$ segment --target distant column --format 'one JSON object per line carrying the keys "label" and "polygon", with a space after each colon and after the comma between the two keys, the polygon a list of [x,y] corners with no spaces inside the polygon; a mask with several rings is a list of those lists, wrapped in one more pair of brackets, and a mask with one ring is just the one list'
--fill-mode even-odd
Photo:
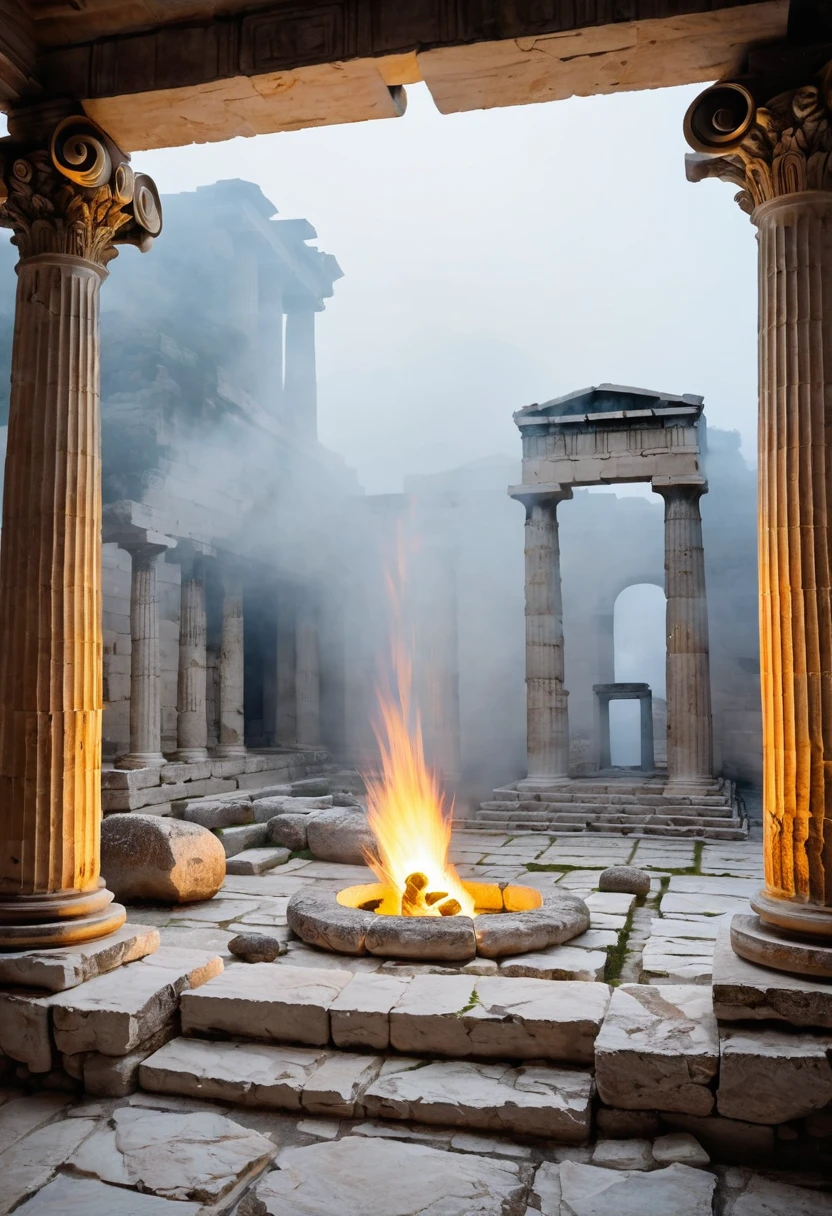
{"label": "distant column", "polygon": [[657,476],[652,483],[653,490],[665,499],[665,569],[667,654],[666,669],[668,795],[713,784],[712,737],[708,623],[704,558],[699,500],[708,487],[703,477],[684,479]]}
{"label": "distant column", "polygon": [[130,736],[129,753],[118,762],[121,768],[140,768],[164,764],[165,760],[161,750],[160,664],[157,589],[157,564],[159,555],[166,551],[168,545],[145,543],[129,544],[123,541],[120,546],[130,553],[132,562],[130,618],[131,631]]}
{"label": "distant column", "polygon": [[301,432],[312,437],[317,437],[317,396],[315,334],[315,310],[313,302],[287,300],[284,305],[286,309],[284,395],[285,407],[289,415],[289,421]]}
{"label": "distant column", "polygon": [[215,754],[219,757],[232,757],[245,755],[244,676],[244,628],[242,579],[238,570],[227,568],[223,574],[222,630],[220,664],[219,744]]}
{"label": "distant column", "polygon": [[304,598],[297,616],[296,639],[296,671],[295,678],[297,717],[297,743],[301,746],[314,747],[320,745],[320,664],[317,622],[313,606]]}
{"label": "distant column", "polygon": [[208,758],[207,744],[206,669],[207,664],[206,647],[207,624],[206,619],[204,569],[202,560],[196,559],[182,566],[177,709],[177,761],[197,762]]}
{"label": "distant column", "polygon": [[297,742],[296,653],[296,617],[294,595],[289,586],[281,585],[277,592],[276,648],[276,743],[281,746],[294,746]]}
{"label": "distant column", "polygon": [[564,688],[564,651],[563,618],[557,509],[558,503],[572,497],[571,489],[558,486],[538,489],[528,486],[510,488],[509,494],[524,504],[526,511],[525,538],[527,739],[528,775],[524,786],[543,786],[567,780],[569,772],[568,694]]}

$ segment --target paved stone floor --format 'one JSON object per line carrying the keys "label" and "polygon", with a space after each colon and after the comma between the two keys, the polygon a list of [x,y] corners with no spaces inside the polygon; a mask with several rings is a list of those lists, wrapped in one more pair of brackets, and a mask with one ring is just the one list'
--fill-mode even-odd
{"label": "paved stone floor", "polygon": [[[832,1216],[832,1181],[815,1175],[778,1175],[712,1163],[691,1135],[611,1132],[589,1145],[566,1146],[546,1137],[495,1134],[424,1124],[402,1115],[402,1077],[413,1092],[431,1085],[430,1069],[456,1068],[451,1084],[466,1085],[464,1069],[477,1069],[481,1087],[505,1067],[461,1062],[438,1065],[403,1059],[396,1061],[398,1096],[377,1108],[392,1118],[324,1118],[300,1109],[290,1114],[201,1098],[198,1078],[189,1097],[144,1092],[99,1099],[46,1091],[29,1093],[10,1087],[0,1091],[0,1213],[21,1212],[28,1216],[226,1216],[552,1216]],[[505,974],[669,986],[698,986],[706,999],[717,928],[725,915],[742,909],[762,878],[760,841],[711,844],[662,840],[459,832],[454,839],[454,858],[463,876],[522,881],[546,889],[554,883],[584,895],[592,911],[591,929],[573,943],[500,965]],[[172,909],[131,908],[130,921],[159,927],[163,946],[221,953],[229,975],[250,967],[231,958],[226,943],[243,928],[267,931],[288,941],[288,952],[269,967],[345,968],[406,976],[443,968],[328,955],[291,940],[284,913],[291,894],[309,882],[337,888],[366,878],[364,869],[296,858],[262,876],[229,876],[219,896],[208,903]],[[602,868],[625,863],[641,866],[652,874],[651,894],[644,901],[596,890]],[[498,965],[477,959],[477,975],[493,973]],[[526,1068],[525,1088],[532,1093],[534,1068]],[[676,988],[667,987],[665,1005],[670,1009]]]}

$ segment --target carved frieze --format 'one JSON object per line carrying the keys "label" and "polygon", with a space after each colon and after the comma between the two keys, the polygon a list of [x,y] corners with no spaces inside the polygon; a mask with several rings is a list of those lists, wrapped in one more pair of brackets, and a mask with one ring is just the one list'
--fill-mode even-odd
{"label": "carved frieze", "polygon": [[751,90],[741,83],[722,82],[705,91],[691,104],[685,119],[685,134],[689,143],[700,155],[688,157],[688,178],[693,181],[714,176],[742,187],[736,199],[742,209],[750,214],[757,205],[785,195],[832,188],[832,64],[828,65],[813,82],[778,94],[759,106]]}
{"label": "carved frieze", "polygon": [[41,253],[63,253],[81,257],[104,266],[117,254],[116,244],[133,244],[145,250],[162,229],[161,203],[154,183],[147,175],[134,173],[128,159],[96,124],[84,116],[69,116],[56,125],[46,148],[26,146],[9,139],[0,141],[0,226],[11,228],[22,259]]}

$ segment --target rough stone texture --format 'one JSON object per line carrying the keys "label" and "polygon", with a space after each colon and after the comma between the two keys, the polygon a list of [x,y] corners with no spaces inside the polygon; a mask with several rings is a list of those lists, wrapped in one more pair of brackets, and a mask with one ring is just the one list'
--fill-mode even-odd
{"label": "rough stone texture", "polygon": [[671,1133],[657,1138],[652,1144],[652,1155],[656,1163],[661,1165],[682,1164],[694,1167],[704,1167],[710,1163],[710,1156],[693,1136],[687,1133]]}
{"label": "rough stone texture", "polygon": [[299,852],[307,849],[308,845],[307,831],[309,818],[305,815],[288,813],[276,816],[268,821],[268,838],[271,843],[285,848],[293,852]]}
{"label": "rough stone texture", "polygon": [[368,953],[381,957],[411,959],[471,960],[476,954],[475,921],[467,916],[417,918],[396,916],[380,916],[370,913],[370,921],[365,928],[364,945]]}
{"label": "rough stone texture", "polygon": [[637,896],[649,894],[651,881],[650,876],[646,871],[634,866],[613,866],[603,871],[600,875],[598,885],[599,890],[603,892],[620,892],[632,894]]}
{"label": "rough stone texture", "polygon": [[832,1103],[832,1036],[795,1033],[760,1027],[722,1031],[722,1036],[717,1107],[721,1115],[755,1123],[776,1124],[810,1115]]}
{"label": "rough stone texture", "polygon": [[168,1201],[151,1194],[146,1194],[119,1186],[106,1185],[94,1179],[59,1175],[18,1210],[28,1216],[77,1216],[139,1216],[199,1216],[203,1206],[198,1203]]}
{"label": "rough stone texture", "polygon": [[183,819],[196,823],[211,830],[254,822],[254,809],[250,799],[240,796],[239,798],[210,800],[202,799],[187,803],[181,814]]}
{"label": "rough stone texture", "polygon": [[290,1042],[323,1046],[329,1042],[329,1007],[353,976],[349,971],[254,963],[232,966],[200,991],[183,993],[180,1005],[183,1034],[218,1031],[237,1036],[242,1035],[267,1041]]}
{"label": "rough stone texture", "polygon": [[50,998],[55,1044],[59,1051],[69,1054],[85,1051],[99,1051],[107,1055],[124,1056],[159,1032],[173,1017],[181,993],[190,988],[195,988],[222,972],[222,960],[209,952],[162,947],[148,958],[92,980],[78,988]]}
{"label": "rough stone texture", "polygon": [[328,778],[320,777],[302,778],[291,783],[291,792],[293,797],[319,798],[331,795],[331,784]]}
{"label": "rough stone texture", "polygon": [[212,833],[200,825],[156,816],[132,813],[106,816],[101,826],[101,861],[103,874],[118,898],[126,901],[151,900],[168,903],[187,903],[211,898],[222,886],[226,874],[225,853]]}
{"label": "rough stone texture", "polygon": [[713,1109],[714,1097],[709,1086],[718,1071],[719,1047],[716,1022],[712,1011],[710,993],[694,987],[668,985],[660,988],[643,985],[625,985],[613,991],[609,1009],[596,1042],[596,1080],[601,1098],[608,1105],[629,1109],[677,1111],[705,1116]]}
{"label": "rough stone texture", "polygon": [[372,913],[339,905],[331,893],[307,888],[297,892],[291,897],[286,911],[288,925],[305,943],[345,954],[362,954],[366,952],[365,941],[367,929],[376,918]]}
{"label": "rough stone texture", "polygon": [[258,797],[255,793],[253,805],[255,821],[259,823],[267,823],[274,817],[293,814],[305,816],[310,819],[319,813],[332,809],[332,797],[306,797],[272,796],[265,798]]}
{"label": "rough stone texture", "polygon": [[286,943],[274,937],[259,933],[251,933],[245,932],[235,936],[228,941],[227,948],[234,955],[250,963],[271,962],[282,954],[286,953]]}
{"label": "rough stone texture", "polygon": [[[72,1118],[38,1129],[0,1153],[0,1211],[7,1214],[28,1195],[46,1184],[55,1170],[96,1127],[96,1119]],[[56,1213],[66,1210],[55,1208]]]}
{"label": "rough stone texture", "polygon": [[592,1152],[591,1162],[595,1166],[615,1170],[647,1170],[653,1167],[653,1156],[649,1139],[599,1139]]}
{"label": "rough stone texture", "polygon": [[572,944],[554,946],[544,950],[501,960],[500,974],[509,977],[528,977],[551,980],[603,981],[608,956],[605,951],[573,948]]}
{"label": "rough stone texture", "polygon": [[116,1109],[112,1117],[112,1126],[101,1125],[71,1157],[70,1166],[77,1171],[120,1186],[141,1186],[142,1191],[170,1199],[215,1202],[230,1190],[247,1170],[268,1160],[276,1150],[270,1139],[216,1113],[169,1113],[128,1108]]}
{"label": "rough stone texture", "polygon": [[260,847],[246,849],[235,855],[228,858],[226,864],[227,873],[231,875],[256,875],[264,873],[286,863],[290,858],[290,849],[275,847],[271,848]]}
{"label": "rough stone texture", "polygon": [[[713,988],[714,1010],[720,1021],[771,1020],[788,1023],[796,1027],[832,1029],[832,984],[807,977],[793,976],[758,966],[739,957],[732,948],[730,937],[730,920],[726,918],[720,924],[713,957]],[[756,921],[754,917],[739,915],[734,919]]]}
{"label": "rough stone texture", "polygon": [[390,1047],[390,1013],[404,994],[410,982],[409,978],[385,974],[359,974],[354,976],[330,1006],[331,1039],[338,1048],[358,1048],[384,1051]]}
{"label": "rough stone texture", "polygon": [[747,1181],[741,1193],[728,1199],[724,1209],[724,1216],[830,1216],[832,1212],[832,1193],[820,1192],[759,1176],[752,1176]]}
{"label": "rough stone texture", "polygon": [[509,914],[481,916],[474,921],[474,927],[478,954],[490,958],[502,957],[518,952],[538,950],[567,941],[587,931],[590,925],[590,913],[587,903],[579,897],[568,891],[555,890],[545,892],[540,909]]}
{"label": "rough stone texture", "polygon": [[278,1160],[278,1167],[257,1184],[256,1193],[267,1216],[289,1216],[294,1213],[337,1213],[341,1216],[502,1216],[519,1211],[525,1188],[518,1163],[494,1160],[472,1154],[451,1154],[423,1145],[354,1136],[339,1141],[283,1150]]}
{"label": "rough stone texture", "polygon": [[246,850],[265,846],[268,841],[268,829],[266,824],[260,823],[251,823],[233,827],[216,829],[216,836],[223,848],[226,858],[230,858]]}
{"label": "rough stone texture", "polygon": [[497,1064],[451,1061],[427,1063],[408,1057],[386,1060],[377,1080],[368,1085],[362,1101],[366,1114],[374,1118],[398,1119],[522,1135],[550,1137],[565,1143],[582,1143],[589,1135],[592,1086],[591,1074],[527,1065],[519,1069]]}
{"label": "rough stone texture", "polygon": [[365,864],[366,850],[374,848],[374,839],[367,823],[366,817],[360,808],[333,808],[317,815],[310,821],[307,834],[308,846],[314,857],[320,860],[359,865]]}
{"label": "rough stone texture", "polygon": [[[471,979],[466,976],[414,976],[390,1014],[390,1040],[396,1051],[449,1055],[458,1058],[544,1059],[575,1064],[592,1063],[595,1040],[608,1005],[609,991],[605,985],[565,982],[556,986],[545,980],[490,977]],[[341,995],[348,1001],[348,991]]]}
{"label": "rough stone texture", "polygon": [[540,1216],[601,1216],[605,1213],[625,1216],[711,1216],[716,1179],[709,1173],[682,1165],[674,1165],[651,1172],[633,1172],[601,1169],[595,1166],[566,1161],[543,1170],[547,1186],[541,1197]]}
{"label": "rough stone texture", "polygon": [[56,992],[67,990],[95,977],[154,952],[160,946],[158,929],[140,924],[126,924],[104,939],[72,946],[0,954],[0,985],[22,986]]}

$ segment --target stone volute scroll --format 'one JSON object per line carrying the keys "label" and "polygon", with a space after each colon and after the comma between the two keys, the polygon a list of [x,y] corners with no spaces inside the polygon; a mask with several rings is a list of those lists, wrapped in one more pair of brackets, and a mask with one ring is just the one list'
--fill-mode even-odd
{"label": "stone volute scroll", "polygon": [[9,137],[0,141],[0,226],[11,228],[19,256],[0,563],[0,721],[0,948],[63,945],[104,936],[122,925],[126,914],[100,880],[100,781],[102,708],[100,370],[99,289],[120,243],[146,249],[161,230],[161,207],[152,180],[132,171],[128,158],[98,126],[81,114],[58,114],[48,105],[10,114]]}
{"label": "stone volute scroll", "polygon": [[813,76],[805,71],[805,55],[789,62],[786,48],[778,62],[778,75],[721,82],[703,92],[686,113],[685,134],[698,155],[688,157],[688,179],[719,178],[741,187],[736,199],[758,230],[759,322],[759,567],[762,705],[763,717],[765,889],[751,901],[758,918],[737,917],[731,933],[735,950],[747,959],[783,970],[832,977],[832,630],[832,487],[829,470],[829,436],[832,384],[832,63]]}

